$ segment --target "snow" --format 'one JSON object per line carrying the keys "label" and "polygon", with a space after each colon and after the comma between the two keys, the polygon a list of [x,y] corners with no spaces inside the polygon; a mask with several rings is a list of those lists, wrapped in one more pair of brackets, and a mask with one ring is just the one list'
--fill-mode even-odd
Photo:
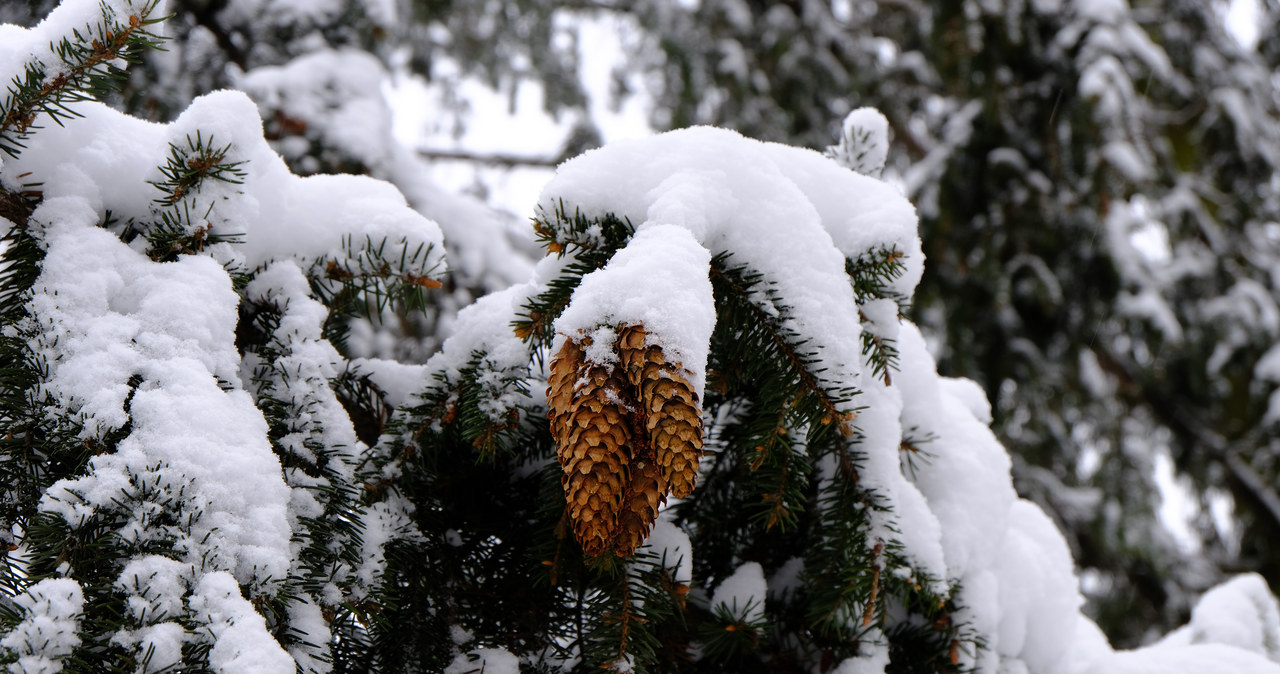
{"label": "snow", "polygon": [[[283,512],[287,494],[276,458],[266,440],[266,423],[244,391],[223,391],[218,381],[238,382],[234,332],[238,299],[224,270],[209,257],[189,257],[170,264],[155,264],[94,224],[98,217],[86,208],[64,208],[73,198],[63,196],[49,204],[57,217],[46,225],[47,254],[30,308],[33,324],[46,325],[41,352],[49,366],[48,391],[84,420],[84,437],[98,436],[132,421],[132,432],[113,453],[92,457],[90,474],[55,484],[42,500],[42,510],[60,515],[74,527],[99,510],[130,499],[130,476],[164,466],[159,483],[204,513],[180,539],[191,559],[219,560],[218,567],[233,569],[244,583],[283,577],[289,567],[289,528]],[[136,374],[143,378],[125,413],[129,377]],[[146,529],[140,521],[125,528],[140,533]],[[172,480],[183,475],[190,485]],[[36,211],[42,221],[52,214]]]}
{"label": "snow", "polygon": [[[294,260],[283,260],[270,264],[250,282],[244,291],[246,300],[280,308],[280,319],[272,337],[279,350],[270,363],[263,363],[256,354],[246,354],[242,364],[244,379],[254,381],[259,388],[254,392],[260,397],[268,394],[290,406],[294,432],[279,439],[280,444],[314,462],[316,458],[304,443],[309,438],[334,451],[328,466],[349,484],[353,478],[354,467],[364,446],[357,438],[350,418],[329,385],[341,373],[343,357],[322,335],[329,310],[320,302],[311,298],[308,280]],[[310,498],[310,485],[294,484],[290,474],[291,486],[304,492]]]}
{"label": "snow", "polygon": [[457,655],[445,670],[443,674],[470,674],[474,673],[493,674],[520,674],[519,661],[514,655],[501,648],[480,648],[467,653]]}
{"label": "snow", "polygon": [[663,566],[674,570],[672,578],[675,582],[687,585],[693,581],[693,563],[692,546],[688,534],[672,521],[672,510],[667,509],[662,511],[649,536],[639,550],[639,554],[652,554]]}
{"label": "snow", "polygon": [[1182,647],[1177,646],[1144,648],[1128,652],[1117,653],[1106,661],[1105,665],[1086,670],[1090,674],[1165,674],[1173,672],[1180,674],[1221,674],[1228,672],[1235,674],[1280,674],[1280,665],[1261,656],[1226,646],[1211,644],[1198,646]]}
{"label": "snow", "polygon": [[859,310],[862,315],[864,329],[880,338],[888,340],[896,340],[899,329],[899,317],[900,307],[895,300],[887,299],[872,299],[859,304]]}
{"label": "snow", "polygon": [[349,361],[350,370],[359,374],[365,375],[381,390],[388,405],[396,408],[413,404],[416,395],[427,388],[429,381],[426,366],[378,358],[354,358]]}
{"label": "snow", "polygon": [[215,205],[210,217],[212,233],[235,237],[242,242],[222,250],[223,262],[254,269],[273,259],[290,257],[305,265],[323,259],[354,265],[366,248],[376,248],[385,240],[393,252],[405,245],[411,251],[420,246],[431,251],[420,267],[436,276],[445,272],[443,239],[438,225],[410,209],[395,186],[363,176],[294,176],[262,136],[262,124],[254,103],[240,92],[220,91],[199,98],[171,125],[158,125],[128,117],[97,103],[84,103],[76,108],[85,118],[64,127],[52,127],[31,138],[28,150],[5,167],[8,171],[32,173],[32,180],[42,180],[54,197],[69,192],[84,199],[95,211],[110,210],[118,219],[152,220],[153,212],[139,209],[160,195],[148,181],[159,179],[158,167],[171,144],[184,146],[197,132],[213,146],[231,145],[228,161],[244,161],[243,185],[206,181],[199,195],[190,198],[193,212],[204,212],[211,202]]}
{"label": "snow", "polygon": [[190,601],[191,609],[209,632],[209,638],[212,643],[209,653],[209,666],[216,672],[230,674],[291,674],[296,668],[294,660],[275,640],[267,630],[265,620],[241,594],[236,579],[224,572],[215,572],[202,576],[194,587]]}
{"label": "snow", "polygon": [[1078,592],[1070,553],[1065,541],[1052,522],[1038,507],[1025,500],[1017,500],[1009,510],[1009,523],[996,571],[1000,586],[1000,616],[997,647],[1003,659],[1022,661],[1030,672],[1047,672],[1062,671],[1072,644],[1061,635],[1071,633],[1079,617],[1078,611],[1083,602]]}
{"label": "snow", "polygon": [[883,643],[864,643],[859,648],[871,651],[857,657],[844,660],[833,670],[833,674],[883,674],[889,665],[890,657],[887,644]]}
{"label": "snow", "polygon": [[[604,268],[584,276],[570,304],[554,323],[557,334],[580,341],[580,335],[594,334],[599,326],[643,325],[648,336],[647,341],[662,347],[668,361],[682,364],[699,400],[703,394],[710,336],[716,321],[709,275],[710,256],[685,228],[653,223],[640,226],[626,247],[616,253]],[[590,359],[607,360],[613,357],[612,338],[594,338],[586,356]],[[595,354],[602,347],[606,353]]]}
{"label": "snow", "polygon": [[527,374],[534,347],[516,336],[510,324],[525,303],[536,293],[536,285],[527,283],[484,296],[460,312],[453,328],[454,333],[425,365],[425,371],[446,381],[457,383],[476,353],[484,354],[483,362],[479,364],[483,371],[492,375],[480,378],[485,396],[481,406],[494,421],[504,421],[508,411],[525,400],[525,395],[506,382]]}
{"label": "snow", "polygon": [[[383,99],[382,86],[386,73],[380,61],[367,51],[352,49],[336,50],[324,49],[295,58],[285,65],[260,67],[249,72],[236,83],[236,87],[250,95],[257,103],[264,118],[279,114],[306,124],[305,136],[360,162],[371,169],[385,168],[391,162],[394,149],[391,112]],[[319,166],[308,167],[305,162],[316,162],[307,145],[303,144],[295,158],[304,162],[303,170],[318,170]]]}
{"label": "snow", "polygon": [[1187,646],[1195,644],[1222,644],[1262,655],[1273,661],[1280,662],[1280,608],[1262,576],[1250,573],[1238,576],[1212,589],[1203,596],[1193,609],[1190,622],[1185,626],[1167,635],[1160,643],[1170,646]]}
{"label": "snow", "polygon": [[879,178],[885,166],[888,154],[889,140],[888,120],[877,109],[864,107],[853,110],[845,118],[842,124],[842,132],[837,145],[827,149],[827,155],[843,166],[858,173],[874,178]]}
{"label": "snow", "polygon": [[12,599],[22,618],[21,622],[0,641],[0,646],[17,658],[8,668],[10,672],[25,674],[54,674],[63,670],[60,660],[70,655],[80,643],[79,621],[84,601],[80,586],[75,580],[61,578],[44,579],[29,587],[25,593]]}
{"label": "snow", "polygon": [[1139,155],[1138,151],[1129,142],[1113,141],[1102,147],[1101,153],[1105,160],[1118,171],[1128,180],[1135,183],[1147,180],[1152,176],[1149,167],[1151,162]]}
{"label": "snow", "polygon": [[761,565],[755,562],[748,562],[739,566],[732,575],[725,579],[716,587],[711,600],[711,607],[713,612],[723,609],[727,610],[738,621],[748,623],[758,622],[764,618],[764,606],[767,588]]}
{"label": "snow", "polygon": [[182,664],[182,646],[188,640],[185,628],[176,620],[184,614],[183,599],[190,581],[191,567],[179,561],[157,556],[144,556],[128,561],[115,584],[127,596],[126,604],[130,618],[142,626],[132,630],[124,629],[113,636],[112,641],[140,654],[152,653],[148,665],[160,669]]}

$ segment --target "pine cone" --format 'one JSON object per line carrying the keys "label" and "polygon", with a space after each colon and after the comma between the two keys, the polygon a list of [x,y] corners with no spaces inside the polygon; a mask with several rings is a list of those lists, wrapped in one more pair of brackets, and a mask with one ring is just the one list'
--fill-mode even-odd
{"label": "pine cone", "polygon": [[625,384],[616,368],[587,364],[580,347],[566,345],[551,363],[549,403],[552,433],[556,436],[558,457],[564,471],[562,482],[575,535],[587,555],[598,556],[609,549],[618,529],[618,521],[629,476],[631,429],[627,419]]}
{"label": "pine cone", "polygon": [[658,515],[659,507],[666,501],[666,490],[661,468],[649,457],[634,459],[631,468],[632,478],[625,495],[623,509],[619,517],[618,531],[613,546],[614,553],[622,557],[631,556],[647,537]]}
{"label": "pine cone", "polygon": [[629,326],[620,331],[618,343],[619,356],[632,386],[639,390],[639,398],[648,441],[662,469],[663,483],[670,487],[672,496],[683,498],[691,494],[696,482],[703,441],[701,412],[697,397],[691,385],[683,375],[681,363],[668,363],[660,346],[645,346],[646,332],[642,326]]}
{"label": "pine cone", "polygon": [[575,535],[587,556],[597,556],[611,549],[619,556],[631,556],[648,536],[670,488],[679,497],[689,496],[695,484],[702,444],[701,412],[696,397],[679,363],[668,363],[660,346],[645,346],[647,332],[639,325],[621,328],[615,345],[621,366],[589,363],[583,350],[591,344],[589,337],[578,343],[569,338],[550,363],[547,392],[549,425],[564,473],[562,480]]}
{"label": "pine cone", "polygon": [[[562,348],[551,360],[549,371],[547,394],[550,429],[558,450],[558,456],[568,444],[566,435],[573,401],[574,386],[584,366],[585,355],[581,347],[571,339],[566,339]],[[564,457],[560,455],[560,461],[564,462]]]}

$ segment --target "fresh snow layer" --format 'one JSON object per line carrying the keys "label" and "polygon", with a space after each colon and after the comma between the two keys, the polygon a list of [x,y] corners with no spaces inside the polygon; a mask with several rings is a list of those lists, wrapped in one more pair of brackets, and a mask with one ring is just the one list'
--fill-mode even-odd
{"label": "fresh snow layer", "polygon": [[[602,325],[611,331],[614,326],[643,325],[651,341],[662,347],[667,361],[683,364],[697,397],[702,398],[710,337],[716,321],[709,275],[710,255],[685,229],[674,225],[647,224],[640,227],[626,247],[618,251],[604,268],[584,276],[569,305],[555,322],[556,333],[562,337],[570,336],[577,340],[592,334]],[[592,347],[604,347],[606,353],[598,359],[608,359],[614,339],[593,340]]]}
{"label": "fresh snow layer", "polygon": [[[40,184],[44,196],[29,225],[46,254],[22,324],[3,327],[10,334],[34,335],[32,347],[48,368],[39,394],[54,400],[54,413],[79,425],[85,442],[119,434],[113,452],[95,454],[84,473],[52,484],[39,506],[74,528],[110,511],[121,516],[117,534],[141,548],[173,544],[175,560],[144,554],[128,560],[116,581],[131,621],[112,638],[122,647],[152,654],[152,666],[180,665],[184,643],[205,640],[215,672],[294,672],[295,659],[277,643],[248,597],[270,597],[295,568],[297,549],[292,526],[304,514],[318,514],[305,486],[291,490],[268,438],[268,426],[249,391],[260,371],[254,355],[241,360],[235,336],[240,301],[229,272],[255,274],[246,295],[281,308],[274,393],[300,409],[299,427],[317,428],[325,445],[341,450],[329,466],[350,483],[362,446],[327,383],[346,366],[321,332],[328,311],[313,298],[308,278],[323,275],[326,263],[353,267],[384,243],[393,265],[400,247],[427,252],[403,273],[441,275],[445,270],[440,227],[415,212],[392,185],[359,176],[294,176],[266,141],[256,106],[241,92],[219,91],[197,99],[171,124],[146,123],[91,101],[71,104],[78,117],[62,126],[39,119],[21,154],[0,164],[0,181]],[[146,256],[146,236],[125,245],[118,236],[130,222],[144,230],[165,211],[157,184],[171,147],[185,149],[196,140],[219,151],[242,173],[233,181],[208,180],[179,198],[177,209],[195,214],[185,226],[229,239],[197,254],[158,264]],[[7,79],[35,60],[51,75],[58,69],[48,45],[99,21],[104,10],[126,23],[140,0],[67,0],[34,30],[0,25],[0,71]],[[76,583],[51,579],[29,588],[30,616],[4,643],[24,671],[51,671],[74,643],[78,603],[45,601]],[[375,583],[383,561],[381,546],[407,529],[404,503],[390,503],[361,513],[365,532],[359,567],[343,570],[360,594]],[[291,628],[323,646],[331,635],[314,597],[290,602]],[[370,361],[366,367],[401,401],[420,388],[412,371]],[[41,639],[33,651],[24,640],[55,628],[64,636]],[[297,661],[322,671],[327,666],[299,650]],[[303,20],[308,11],[329,11],[311,3],[295,3]],[[305,449],[302,437],[285,437],[283,445]],[[327,588],[322,601],[332,604],[345,599]],[[349,75],[361,65],[347,60],[342,74]]]}
{"label": "fresh snow layer", "polygon": [[[34,324],[44,326],[40,352],[50,368],[46,388],[73,413],[83,416],[86,437],[96,437],[132,422],[131,433],[120,442],[116,452],[92,457],[90,474],[54,484],[40,503],[43,511],[58,514],[75,527],[99,510],[129,501],[130,475],[153,475],[165,489],[204,514],[178,539],[191,560],[208,559],[213,567],[234,571],[241,582],[250,583],[284,577],[288,570],[290,530],[284,516],[287,494],[279,464],[266,438],[267,425],[248,394],[239,390],[223,391],[218,381],[237,382],[234,337],[238,299],[224,270],[209,257],[191,257],[169,264],[155,264],[97,226],[95,213],[62,209],[69,197],[52,201],[57,218],[39,208],[33,218],[53,220],[45,225],[48,250],[30,307]],[[128,538],[158,534],[142,523],[150,513],[139,509],[122,532]],[[128,381],[135,374],[142,382],[131,394]]]}
{"label": "fresh snow layer", "polygon": [[689,585],[692,581],[693,563],[692,546],[689,536],[684,530],[674,523],[671,510],[663,510],[649,535],[638,554],[652,554],[664,567],[675,570],[671,578],[674,582]]}
{"label": "fresh snow layer", "polygon": [[198,134],[205,143],[220,148],[229,144],[226,162],[240,162],[245,175],[240,184],[206,180],[198,194],[188,197],[192,212],[203,213],[212,205],[207,221],[211,234],[233,237],[238,243],[213,247],[219,262],[252,271],[274,259],[291,258],[306,266],[324,259],[351,265],[365,248],[387,242],[389,250],[398,251],[400,244],[431,250],[423,266],[437,276],[445,271],[443,240],[439,227],[408,207],[403,196],[392,185],[363,176],[325,175],[295,177],[262,136],[262,123],[254,103],[241,92],[218,91],[196,99],[173,124],[161,125],[125,116],[101,104],[86,101],[75,108],[84,118],[63,127],[49,127],[30,139],[27,150],[6,169],[6,173],[32,173],[28,180],[44,182],[47,196],[77,196],[98,213],[110,211],[118,221],[156,219],[153,200],[164,195],[150,183],[161,179],[158,170],[171,144],[184,148]]}
{"label": "fresh snow layer", "polygon": [[512,654],[502,648],[480,648],[470,652],[457,655],[448,667],[444,670],[444,674],[470,674],[480,672],[487,674],[520,674],[519,660]]}
{"label": "fresh snow layer", "polygon": [[712,611],[727,610],[736,620],[749,623],[758,622],[764,618],[765,601],[767,588],[761,565],[755,562],[748,562],[739,566],[735,572],[719,584],[713,594],[711,602]]}
{"label": "fresh snow layer", "polygon": [[288,674],[295,671],[296,666],[292,657],[280,646],[266,629],[265,619],[256,611],[252,604],[243,598],[235,578],[225,572],[215,572],[202,576],[194,588],[190,602],[193,612],[209,631],[212,643],[209,653],[209,664],[215,672],[230,674]]}
{"label": "fresh snow layer", "polygon": [[13,602],[22,616],[22,621],[0,641],[0,645],[18,659],[7,668],[16,674],[54,674],[63,670],[60,660],[70,655],[80,643],[78,628],[84,601],[81,588],[74,580],[61,578],[44,579],[29,587],[25,593],[13,598]]}
{"label": "fresh snow layer", "polygon": [[879,178],[886,164],[889,144],[889,129],[887,117],[874,108],[863,107],[851,111],[845,118],[842,124],[842,132],[837,145],[827,149],[826,155],[841,165],[858,173],[874,178]]}

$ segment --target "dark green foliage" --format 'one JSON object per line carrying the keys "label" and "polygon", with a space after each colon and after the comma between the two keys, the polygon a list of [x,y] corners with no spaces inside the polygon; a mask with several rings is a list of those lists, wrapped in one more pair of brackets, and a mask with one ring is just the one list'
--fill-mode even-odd
{"label": "dark green foliage", "polygon": [[[950,672],[952,648],[976,649],[974,638],[950,624],[951,595],[936,595],[938,578],[880,570],[910,568],[896,542],[868,539],[871,512],[888,512],[878,497],[859,483],[859,437],[851,411],[858,391],[823,372],[815,346],[788,327],[788,300],[758,273],[722,254],[713,259],[710,272],[717,314],[704,405],[710,456],[697,489],[673,513],[695,549],[692,589],[675,579],[676,560],[656,560],[646,547],[634,558],[584,558],[568,526],[561,480],[543,411],[527,394],[541,383],[526,373],[503,371],[477,350],[455,377],[439,377],[418,405],[392,423],[403,428],[400,440],[380,446],[380,474],[390,476],[370,487],[372,495],[394,494],[415,503],[415,522],[424,539],[412,544],[420,572],[434,580],[421,586],[393,560],[386,595],[400,603],[389,623],[416,625],[395,644],[371,622],[365,659],[383,671],[425,664],[403,653],[427,654],[452,624],[466,627],[472,638],[461,647],[497,646],[542,661],[548,649],[587,672],[623,659],[648,672],[736,671],[763,672],[831,665],[857,653],[873,628],[902,636],[904,648],[928,644],[932,651],[908,656],[911,663],[935,662],[933,671]],[[548,250],[566,259],[558,276],[527,301],[514,325],[517,335],[539,349],[530,360],[543,362],[554,319],[570,302],[583,275],[601,268],[629,239],[631,224],[609,215],[594,219],[559,203],[555,213],[539,217],[535,227]],[[799,556],[805,565],[797,587],[766,600],[764,621],[744,623],[745,607],[711,607],[707,592],[747,561],[760,562],[767,577],[796,567]],[[901,272],[898,254],[880,250],[850,263],[851,281],[867,299],[890,296],[884,286]],[[485,405],[501,392],[518,392],[521,403],[504,415]],[[906,624],[929,626],[924,632],[906,630]]]}
{"label": "dark green foliage", "polygon": [[[45,490],[57,480],[80,473],[93,452],[93,446],[76,440],[80,429],[73,419],[46,414],[46,407],[52,403],[36,392],[47,371],[42,357],[31,349],[26,330],[21,327],[28,316],[25,305],[31,288],[38,276],[43,251],[34,239],[19,225],[8,232],[0,248],[0,314],[7,329],[0,337],[0,418],[4,431],[0,438],[0,484],[5,485],[0,514],[3,519],[4,566],[0,574],[0,584],[9,596],[19,594],[30,582],[26,564],[9,556],[18,547],[11,531],[15,525],[26,531],[42,518],[35,509]],[[15,624],[20,617],[8,613],[6,606],[5,627]]]}
{"label": "dark green foliage", "polygon": [[436,272],[434,248],[430,245],[402,240],[394,243],[386,238],[376,241],[368,237],[361,241],[345,236],[342,243],[344,254],[341,259],[321,259],[315,263],[309,273],[312,294],[330,309],[323,335],[342,352],[346,352],[346,339],[351,319],[357,316],[380,322],[387,313],[401,317],[413,311],[422,311],[427,305],[426,290],[440,288],[442,284],[430,276]]}
{"label": "dark green foliage", "polygon": [[[909,298],[889,289],[892,282],[901,277],[906,268],[902,261],[903,253],[895,248],[881,248],[862,254],[856,261],[846,259],[846,271],[852,279],[855,295],[860,303],[875,299],[886,299],[894,301],[898,306],[900,313],[909,310]],[[874,375],[888,384],[892,381],[890,372],[897,369],[898,353],[893,340],[878,335],[875,330],[867,329],[862,332],[863,354],[868,357],[872,365]],[[866,323],[866,315],[861,319]]]}
{"label": "dark green foliage", "polygon": [[548,347],[553,339],[552,322],[568,305],[576,288],[584,275],[604,266],[616,251],[626,243],[634,232],[634,227],[629,220],[621,219],[610,213],[598,218],[590,218],[577,209],[570,215],[563,201],[557,203],[551,214],[541,210],[532,222],[539,242],[551,254],[568,259],[559,275],[547,284],[547,288],[525,305],[523,315],[512,323],[517,335],[544,348]]}
{"label": "dark green foliage", "polygon": [[204,205],[199,199],[201,188],[209,180],[238,186],[245,179],[244,161],[230,161],[231,144],[217,145],[212,137],[205,139],[198,130],[194,138],[188,135],[185,146],[170,144],[170,154],[160,171],[163,179],[149,183],[163,194],[154,200],[152,207],[154,221],[145,225],[129,223],[121,233],[122,240],[128,242],[141,233],[148,242],[147,254],[152,260],[160,262],[176,260],[179,255],[200,253],[209,245],[238,240],[238,234],[217,231],[209,221],[217,201],[206,197]]}
{"label": "dark green foliage", "polygon": [[[418,533],[392,544],[387,551],[387,569],[364,627],[363,646],[340,652],[344,671],[439,671],[453,658],[447,647],[453,625],[470,631],[476,640],[468,646],[502,645],[525,653],[547,646],[549,625],[543,613],[555,606],[553,587],[535,581],[544,560],[535,551],[560,515],[557,509],[549,524],[541,507],[542,473],[528,465],[551,452],[545,441],[525,427],[512,450],[480,453],[462,428],[460,415],[454,423],[401,427],[397,420],[384,438],[388,455],[385,467],[394,466],[394,479],[373,481],[387,472],[374,470],[366,483],[367,497],[376,502],[393,495],[416,504],[413,519]],[[407,419],[416,420],[437,407],[429,405],[408,412]]]}

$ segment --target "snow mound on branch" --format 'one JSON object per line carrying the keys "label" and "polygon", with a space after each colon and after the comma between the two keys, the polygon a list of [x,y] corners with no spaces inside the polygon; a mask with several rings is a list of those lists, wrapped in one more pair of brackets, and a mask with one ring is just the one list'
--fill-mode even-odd
{"label": "snow mound on branch", "polygon": [[678,525],[673,522],[672,510],[663,510],[649,536],[641,547],[640,554],[651,554],[666,568],[673,569],[672,579],[676,582],[687,585],[693,581],[692,545],[688,534]]}
{"label": "snow mound on branch", "polygon": [[32,173],[27,180],[45,183],[46,196],[77,195],[99,213],[110,211],[117,222],[134,219],[145,223],[157,219],[152,201],[165,195],[152,184],[162,179],[157,166],[162,163],[170,144],[183,148],[197,135],[211,147],[229,146],[226,162],[243,162],[239,167],[245,174],[239,183],[205,180],[198,195],[190,198],[193,213],[207,213],[211,234],[232,237],[237,243],[215,245],[213,252],[220,262],[255,269],[274,259],[292,258],[305,266],[322,259],[355,265],[354,258],[367,249],[376,248],[385,240],[390,246],[422,247],[431,251],[423,266],[438,275],[445,271],[443,238],[438,225],[409,208],[400,192],[390,184],[363,176],[327,175],[296,177],[263,138],[262,123],[254,103],[241,92],[218,91],[199,98],[171,125],[156,124],[123,115],[101,104],[87,101],[74,107],[85,118],[67,126],[46,128],[31,138],[26,151],[12,163],[13,174]]}
{"label": "snow mound on branch", "polygon": [[764,607],[767,588],[761,565],[755,562],[749,562],[743,564],[731,575],[719,584],[713,594],[711,605],[713,611],[725,610],[739,621],[750,623],[757,622],[764,618]]}
{"label": "snow mound on branch", "polygon": [[842,124],[842,131],[837,145],[827,148],[826,155],[845,167],[858,173],[874,178],[879,178],[886,164],[889,141],[888,135],[889,131],[887,118],[876,109],[865,107],[853,110],[845,118]]}
{"label": "snow mound on branch", "polygon": [[[578,208],[590,218],[612,213],[636,223],[650,222],[683,225],[714,254],[732,252],[739,261],[778,261],[758,271],[775,272],[779,278],[798,273],[796,252],[807,249],[808,255],[828,255],[822,250],[834,246],[847,257],[855,258],[878,247],[898,247],[907,271],[890,288],[909,297],[924,271],[914,207],[893,187],[873,178],[852,172],[814,151],[751,140],[729,130],[698,126],[640,140],[621,141],[586,153],[561,165],[544,189],[538,205],[544,212],[553,212],[558,198]],[[810,224],[826,231],[825,237],[809,230]]]}
{"label": "snow mound on branch", "polygon": [[236,579],[223,572],[215,572],[204,576],[196,583],[191,600],[191,606],[196,615],[210,632],[212,646],[209,652],[209,663],[214,671],[239,674],[286,674],[297,669],[293,659],[275,640],[267,630],[265,620],[241,594]]}
{"label": "snow mound on branch", "polygon": [[[709,284],[690,275],[705,268],[706,255],[728,255],[727,266],[743,265],[762,276],[769,293],[752,299],[763,314],[782,318],[781,327],[797,336],[816,360],[811,369],[829,391],[853,385],[866,392],[875,387],[862,351],[859,309],[846,269],[846,262],[880,250],[897,250],[905,272],[887,285],[889,292],[909,297],[923,270],[916,214],[910,203],[890,185],[849,170],[816,152],[747,139],[732,131],[697,126],[641,140],[620,142],[586,153],[563,164],[543,191],[539,208],[550,213],[562,202],[592,219],[611,214],[638,224],[633,241],[604,268],[587,276],[555,328],[560,335],[616,325],[620,311],[636,318],[681,296],[683,319],[698,330],[673,331],[670,342],[662,330],[649,329],[664,349],[703,356],[715,320]],[[894,515],[874,511],[872,540],[902,539],[909,558],[939,583],[948,574],[938,542],[938,523],[917,488],[905,479],[898,468],[900,401],[886,399],[884,406],[857,396],[836,409],[852,418],[865,436],[859,447],[867,459],[860,480],[895,509]],[[539,263],[536,278],[544,283],[553,277],[565,260],[550,256]],[[688,251],[694,246],[705,248],[694,271],[673,251]],[[704,373],[685,360],[701,388]],[[892,334],[891,326],[878,326],[877,331]]]}
{"label": "snow mound on branch", "polygon": [[[238,300],[225,271],[209,257],[188,257],[170,264],[156,264],[95,225],[98,215],[67,197],[44,203],[32,217],[45,225],[48,250],[30,307],[35,324],[48,326],[40,338],[40,353],[50,369],[46,389],[65,405],[66,413],[82,415],[86,439],[132,424],[131,432],[113,453],[93,456],[89,475],[56,483],[41,501],[42,511],[60,514],[73,527],[102,509],[109,509],[136,490],[130,477],[154,472],[159,485],[203,513],[180,538],[192,560],[212,560],[215,567],[234,570],[241,582],[284,577],[288,570],[290,529],[283,515],[288,494],[266,436],[266,422],[244,391],[223,391],[218,380],[237,383],[238,356],[233,342]],[[125,537],[148,535],[147,512],[135,512],[124,532]],[[136,375],[141,382],[134,388],[128,381]]]}
{"label": "snow mound on branch", "polygon": [[[459,312],[454,328],[454,333],[444,344],[441,351],[431,357],[422,370],[446,381],[459,382],[466,368],[474,364],[478,369],[482,395],[481,408],[495,422],[502,421],[508,412],[525,400],[525,394],[507,384],[511,380],[527,375],[534,347],[516,336],[511,325],[512,318],[537,290],[533,283],[525,283],[483,297]],[[477,363],[472,362],[475,354],[483,354],[483,359]]]}
{"label": "snow mound on branch", "polygon": [[[604,268],[585,275],[570,304],[555,322],[557,342],[551,349],[556,352],[565,336],[591,335],[598,326],[642,325],[665,351],[668,362],[678,362],[692,375],[688,378],[700,400],[703,394],[710,336],[716,322],[709,276],[710,256],[685,229],[671,225],[647,224],[639,228],[628,245],[616,253]],[[603,344],[612,345],[612,338]]]}
{"label": "snow mound on branch", "polygon": [[[386,73],[381,63],[370,53],[354,49],[325,49],[301,56],[282,66],[267,66],[254,69],[236,83],[237,88],[246,91],[258,104],[263,117],[276,114],[305,127],[307,136],[339,151],[372,169],[385,168],[391,160],[394,144],[391,128],[391,110],[386,104],[381,89]],[[311,151],[308,142],[295,142],[280,148],[286,153],[296,150],[297,157],[304,162],[302,171],[318,171],[318,166],[306,167],[306,161],[316,163],[316,158],[305,156]]]}
{"label": "snow mound on branch", "polygon": [[480,672],[487,674],[520,674],[519,661],[514,655],[502,648],[480,648],[468,653],[457,655],[448,667],[444,670],[444,674],[470,674]]}
{"label": "snow mound on branch", "polygon": [[1220,644],[1232,646],[1266,656],[1270,660],[1280,662],[1280,610],[1264,579],[1256,574],[1251,573],[1239,576],[1212,589],[1203,596],[1193,609],[1190,623],[1168,635],[1160,643],[1174,646],[1201,644]]}

